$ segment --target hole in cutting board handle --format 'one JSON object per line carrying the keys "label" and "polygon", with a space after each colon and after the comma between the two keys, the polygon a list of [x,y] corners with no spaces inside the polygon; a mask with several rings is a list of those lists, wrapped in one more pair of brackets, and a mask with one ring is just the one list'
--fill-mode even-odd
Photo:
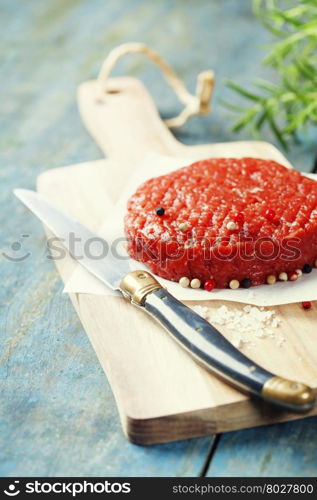
{"label": "hole in cutting board handle", "polygon": [[105,92],[105,93],[110,94],[117,94],[123,92],[119,89],[112,88],[114,89],[107,89]]}

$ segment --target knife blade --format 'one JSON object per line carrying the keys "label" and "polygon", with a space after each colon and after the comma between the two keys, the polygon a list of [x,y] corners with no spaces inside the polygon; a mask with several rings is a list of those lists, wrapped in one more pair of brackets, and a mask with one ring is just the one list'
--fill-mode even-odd
{"label": "knife blade", "polygon": [[[313,390],[304,383],[290,380],[273,374],[255,363],[235,347],[212,325],[170,294],[149,272],[142,270],[130,271],[129,260],[121,260],[109,250],[104,258],[92,258],[92,252],[87,255],[87,243],[103,244],[107,246],[107,242],[92,232],[82,224],[65,214],[39,194],[33,191],[17,188],[14,193],[59,239],[72,256],[86,269],[110,288],[118,291],[133,304],[149,314],[162,325],[175,340],[200,364],[239,390],[285,408],[296,411],[308,411],[314,406],[315,400]],[[70,234],[76,237],[77,246],[75,256],[70,243]]]}

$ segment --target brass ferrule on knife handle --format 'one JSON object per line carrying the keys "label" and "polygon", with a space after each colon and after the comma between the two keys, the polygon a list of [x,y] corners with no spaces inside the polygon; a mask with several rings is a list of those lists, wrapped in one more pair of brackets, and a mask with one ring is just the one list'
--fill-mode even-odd
{"label": "brass ferrule on knife handle", "polygon": [[215,327],[206,321],[185,305],[174,297],[165,289],[158,282],[148,271],[136,270],[127,274],[120,282],[120,289],[125,297],[129,299],[132,303],[143,308],[163,326],[182,347],[186,349],[192,357],[206,368],[222,378],[235,387],[243,391],[260,397],[285,408],[297,411],[306,411],[311,409],[314,404],[315,399],[312,389],[303,383],[293,381],[274,375],[258,365],[248,358],[231,344]]}
{"label": "brass ferrule on knife handle", "polygon": [[146,271],[141,270],[137,270],[129,273],[122,279],[119,286],[124,296],[128,298],[131,302],[137,305],[142,306],[144,303],[146,295],[154,291],[163,288],[160,284],[151,274]]}
{"label": "brass ferrule on knife handle", "polygon": [[310,387],[305,384],[300,382],[296,382],[285,378],[277,376],[273,376],[271,379],[267,380],[264,385],[262,391],[262,396],[266,399],[272,401],[282,401],[288,403],[292,405],[305,406],[310,403],[314,401],[315,397],[313,391]]}

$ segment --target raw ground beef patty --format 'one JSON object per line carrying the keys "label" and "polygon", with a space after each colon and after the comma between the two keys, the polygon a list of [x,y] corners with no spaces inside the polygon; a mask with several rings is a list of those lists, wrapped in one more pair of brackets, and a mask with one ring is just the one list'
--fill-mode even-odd
{"label": "raw ground beef patty", "polygon": [[317,183],[298,172],[287,168],[273,161],[251,158],[234,159],[230,158],[216,158],[198,162],[165,175],[151,179],[142,184],[128,202],[125,226],[129,253],[133,258],[146,264],[153,273],[176,282],[182,277],[198,278],[203,286],[206,280],[214,280],[217,288],[226,288],[232,280],[249,280],[249,286],[265,283],[269,274],[278,277],[282,272],[291,273],[308,265],[313,266],[317,257]]}

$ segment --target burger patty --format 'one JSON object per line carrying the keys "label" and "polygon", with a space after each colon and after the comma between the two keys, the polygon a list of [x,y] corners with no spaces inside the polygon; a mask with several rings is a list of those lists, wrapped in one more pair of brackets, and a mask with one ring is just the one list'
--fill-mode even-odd
{"label": "burger patty", "polygon": [[267,282],[268,275],[279,276],[281,272],[291,273],[300,268],[314,265],[317,255],[317,183],[295,170],[289,169],[273,161],[253,158],[216,158],[201,161],[159,177],[151,179],[142,184],[128,201],[125,229],[128,243],[128,253],[135,259],[146,264],[152,272],[168,280],[177,281],[182,277],[197,278],[203,284],[208,280],[214,280],[217,288],[226,288],[232,280],[248,280],[249,285],[258,285]]}

